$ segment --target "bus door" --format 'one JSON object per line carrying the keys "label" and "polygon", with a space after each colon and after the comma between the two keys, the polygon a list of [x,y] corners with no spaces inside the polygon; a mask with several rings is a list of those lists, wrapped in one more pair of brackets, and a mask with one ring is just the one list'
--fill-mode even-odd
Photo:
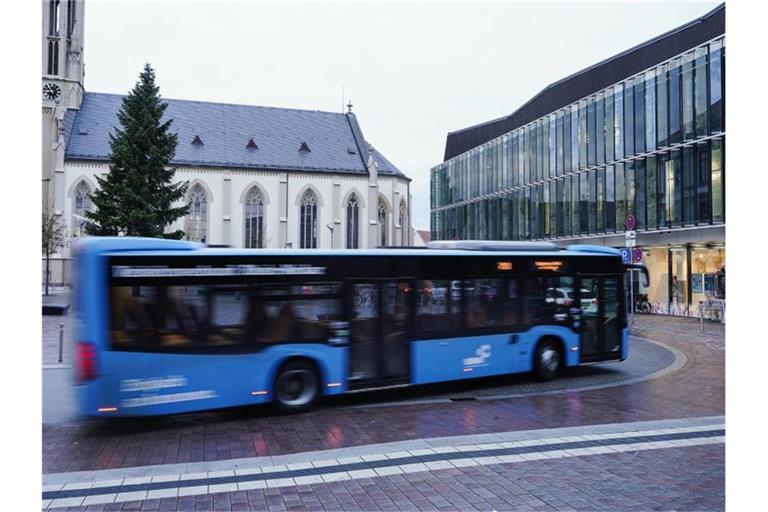
{"label": "bus door", "polygon": [[407,382],[410,374],[410,344],[407,336],[413,292],[410,280],[353,282],[349,286],[351,312],[349,325],[350,329],[350,370],[349,381],[351,389]]}
{"label": "bus door", "polygon": [[621,351],[621,332],[622,328],[621,303],[621,276],[613,275],[609,276],[581,276],[578,295],[582,312],[582,323],[580,348],[582,361],[600,360],[619,358]]}

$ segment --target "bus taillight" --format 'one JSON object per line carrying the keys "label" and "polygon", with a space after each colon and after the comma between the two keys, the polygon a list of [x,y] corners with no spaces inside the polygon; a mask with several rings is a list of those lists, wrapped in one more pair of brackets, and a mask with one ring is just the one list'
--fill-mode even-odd
{"label": "bus taillight", "polygon": [[79,342],[76,345],[76,351],[75,360],[77,379],[79,383],[82,383],[96,378],[96,352],[93,343]]}

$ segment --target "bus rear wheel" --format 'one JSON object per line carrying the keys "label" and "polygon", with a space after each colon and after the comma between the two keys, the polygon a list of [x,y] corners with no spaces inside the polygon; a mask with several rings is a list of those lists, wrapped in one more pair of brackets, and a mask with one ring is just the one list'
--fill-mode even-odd
{"label": "bus rear wheel", "polygon": [[559,372],[562,366],[562,360],[559,343],[550,339],[541,341],[537,346],[534,361],[534,372],[537,378],[542,381],[548,381],[554,379]]}
{"label": "bus rear wheel", "polygon": [[318,398],[320,391],[320,379],[315,365],[305,360],[291,360],[284,364],[278,371],[274,386],[274,405],[280,411],[286,413],[294,413],[304,411],[312,407]]}

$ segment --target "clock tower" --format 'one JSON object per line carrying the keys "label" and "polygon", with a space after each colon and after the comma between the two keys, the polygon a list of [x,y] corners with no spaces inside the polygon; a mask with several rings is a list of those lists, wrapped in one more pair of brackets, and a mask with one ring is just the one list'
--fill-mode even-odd
{"label": "clock tower", "polygon": [[63,134],[63,121],[66,110],[79,108],[82,101],[84,90],[83,36],[84,14],[84,0],[44,0],[42,12],[42,78],[40,91],[42,103],[42,153],[43,207],[49,206],[58,214],[63,214],[65,197],[64,184],[64,158],[65,146]]}

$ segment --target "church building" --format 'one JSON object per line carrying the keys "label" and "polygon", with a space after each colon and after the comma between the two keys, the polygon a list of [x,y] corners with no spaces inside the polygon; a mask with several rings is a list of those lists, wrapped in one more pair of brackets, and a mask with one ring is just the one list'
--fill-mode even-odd
{"label": "church building", "polygon": [[[171,131],[178,134],[178,143],[172,165],[176,170],[175,179],[189,182],[186,200],[191,206],[189,215],[177,221],[169,230],[184,229],[187,239],[209,244],[248,248],[363,248],[412,245],[410,179],[367,141],[351,107],[343,113],[169,99],[162,100],[168,104],[163,120],[172,119]],[[86,92],[84,86],[83,41],[84,0],[46,0],[43,11],[42,128],[43,202],[61,216],[71,238],[82,237],[86,211],[92,207],[89,195],[96,189],[96,177],[109,173],[109,135],[118,124],[117,117],[123,95]],[[53,282],[69,282],[69,247],[63,248],[51,276]]]}

